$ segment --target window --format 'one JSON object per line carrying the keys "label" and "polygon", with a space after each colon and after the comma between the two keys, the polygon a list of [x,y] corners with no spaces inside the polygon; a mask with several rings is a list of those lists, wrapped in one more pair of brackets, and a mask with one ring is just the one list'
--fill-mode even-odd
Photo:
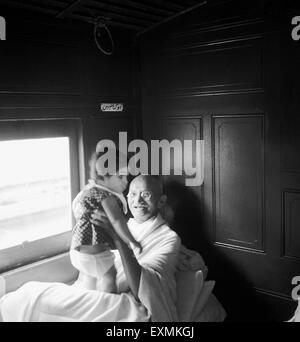
{"label": "window", "polygon": [[69,140],[68,136],[59,138],[46,138],[6,141],[0,141],[0,158],[1,162],[0,175],[0,250],[16,245],[64,232],[70,230],[71,225],[70,190],[70,171]]}
{"label": "window", "polygon": [[6,270],[68,250],[70,241],[70,233],[73,224],[71,207],[72,199],[79,190],[78,156],[77,147],[78,141],[76,120],[45,120],[41,121],[0,122],[0,255],[0,271]]}

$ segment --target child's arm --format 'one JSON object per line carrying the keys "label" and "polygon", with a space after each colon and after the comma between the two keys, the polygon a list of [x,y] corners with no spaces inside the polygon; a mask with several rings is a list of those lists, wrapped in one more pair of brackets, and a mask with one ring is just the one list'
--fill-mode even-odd
{"label": "child's arm", "polygon": [[139,242],[136,241],[129,230],[127,224],[125,217],[121,210],[119,205],[115,198],[113,196],[109,196],[101,201],[102,206],[108,218],[116,232],[121,238],[124,242],[128,244],[130,242],[132,242],[135,246],[139,248],[141,253],[142,248]]}

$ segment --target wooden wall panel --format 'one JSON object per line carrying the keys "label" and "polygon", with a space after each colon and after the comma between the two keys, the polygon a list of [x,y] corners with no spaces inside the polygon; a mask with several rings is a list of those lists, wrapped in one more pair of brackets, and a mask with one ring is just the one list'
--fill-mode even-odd
{"label": "wooden wall panel", "polygon": [[162,95],[179,95],[196,94],[201,95],[217,93],[256,91],[262,91],[262,71],[261,66],[262,58],[262,54],[259,37],[250,38],[214,41],[188,46],[183,49],[176,49],[168,51],[162,53],[161,60],[161,87],[160,91]]}
{"label": "wooden wall panel", "polygon": [[117,115],[107,116],[91,117],[86,120],[86,126],[85,130],[87,139],[87,145],[89,149],[93,150],[99,140],[109,139],[115,142],[118,147],[119,139],[119,132],[127,132],[128,136],[128,143],[133,137],[133,121],[131,117],[125,117]]}
{"label": "wooden wall panel", "polygon": [[96,113],[101,102],[123,102],[127,110],[136,100],[133,89],[133,39],[132,34],[125,30],[112,29],[113,38],[116,46],[115,53],[111,56],[107,56],[98,50],[93,39],[93,31],[88,23],[72,23],[53,18],[43,20],[40,16],[34,16],[24,15],[16,10],[13,16],[11,13],[6,16],[9,27],[8,39],[0,47],[0,108],[45,108],[51,108],[55,116],[55,108],[73,108],[75,116],[85,116]]}
{"label": "wooden wall panel", "polygon": [[282,239],[283,245],[283,255],[287,257],[291,257],[296,258],[300,261],[300,231],[299,227],[300,217],[300,191],[286,190],[283,194],[283,203],[284,207],[283,220],[283,229],[282,231],[283,235]]}
{"label": "wooden wall panel", "polygon": [[201,118],[172,117],[168,117],[161,120],[161,131],[160,135],[161,139],[166,139],[170,143],[174,140],[179,140],[184,152],[184,141],[187,140],[193,141],[193,150],[191,154],[182,154],[182,164],[183,176],[177,176],[173,174],[174,170],[174,166],[173,159],[170,160],[172,161],[171,168],[171,175],[165,177],[165,180],[172,181],[170,180],[175,180],[183,184],[185,183],[184,167],[183,163],[185,162],[189,165],[195,166],[195,160],[196,156],[195,143],[196,140],[200,140],[202,135],[202,127]]}
{"label": "wooden wall panel", "polygon": [[125,97],[129,97],[133,96],[133,79],[132,50],[129,45],[127,49],[119,47],[115,54],[111,56],[106,56],[94,47],[87,50],[84,54],[85,75],[84,76],[86,83],[84,86],[87,93],[90,94],[99,96],[100,94],[106,97],[110,96]]}
{"label": "wooden wall panel", "polygon": [[299,45],[286,37],[283,43],[282,65],[281,72],[282,73],[281,86],[282,100],[283,104],[281,116],[281,169],[284,171],[300,171],[300,160],[299,156],[300,144],[300,118],[299,114],[300,100],[299,72],[300,68],[300,50]]}
{"label": "wooden wall panel", "polygon": [[264,247],[263,238],[264,222],[264,128],[262,116],[233,116],[229,117],[214,117],[213,132],[214,170],[213,176],[215,187],[214,201],[215,213],[215,242],[249,249],[263,251]]}
{"label": "wooden wall panel", "polygon": [[21,37],[12,41],[8,40],[4,46],[1,46],[0,67],[0,93],[34,93],[37,95],[44,93],[80,95],[80,82],[79,63],[80,51],[76,46],[72,46],[60,43],[43,41],[36,41]]}
{"label": "wooden wall panel", "polygon": [[[204,231],[202,223],[203,201],[203,184],[196,186],[186,186],[186,179],[195,178],[195,174],[191,177],[186,175],[183,168],[183,175],[173,175],[173,154],[171,154],[171,175],[163,176],[164,192],[167,196],[167,205],[163,213],[172,228],[180,237],[184,245],[190,248],[195,248],[205,243],[204,235]],[[184,148],[184,143],[188,140],[193,142],[193,151],[187,154],[183,153],[182,157],[184,162],[193,163],[194,168],[196,165],[196,157],[195,140],[202,140],[203,134],[203,122],[201,116],[173,116],[160,117],[160,140],[165,139],[170,143],[174,140],[179,140]],[[202,177],[203,173],[202,167],[204,162],[200,151],[200,163],[197,168],[197,173]],[[162,163],[167,160],[161,160]],[[175,114],[175,110],[171,113]]]}

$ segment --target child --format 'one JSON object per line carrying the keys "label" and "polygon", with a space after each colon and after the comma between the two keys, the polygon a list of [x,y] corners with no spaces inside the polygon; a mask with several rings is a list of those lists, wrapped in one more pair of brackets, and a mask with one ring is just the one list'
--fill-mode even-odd
{"label": "child", "polygon": [[120,175],[120,171],[113,175],[104,175],[98,161],[103,152],[98,152],[99,146],[97,145],[96,151],[93,155],[90,162],[90,178],[89,182],[73,201],[73,210],[76,220],[76,224],[72,231],[72,238],[70,255],[73,266],[79,270],[81,278],[84,278],[84,286],[89,289],[97,289],[107,292],[116,292],[116,270],[114,266],[114,254],[110,251],[115,248],[114,242],[104,228],[94,226],[91,222],[91,216],[96,208],[104,211],[116,232],[126,244],[131,243],[141,251],[141,247],[140,243],[136,241],[128,229],[126,219],[124,215],[127,213],[127,205],[126,200],[122,193],[127,187],[127,175]]}

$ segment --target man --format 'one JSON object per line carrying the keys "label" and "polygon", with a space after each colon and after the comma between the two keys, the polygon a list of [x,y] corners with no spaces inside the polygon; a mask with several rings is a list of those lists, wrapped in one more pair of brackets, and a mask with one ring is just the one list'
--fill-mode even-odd
{"label": "man", "polygon": [[[176,233],[169,228],[159,213],[166,201],[166,197],[162,192],[161,184],[154,176],[138,176],[131,182],[128,195],[128,202],[133,218],[129,220],[128,226],[135,239],[141,243],[143,247],[142,254],[125,244],[117,235],[101,212],[94,212],[93,223],[97,225],[104,225],[113,238],[117,247],[115,262],[117,273],[118,294],[105,293],[98,291],[90,291],[80,286],[80,275],[75,287],[63,284],[31,282],[26,284],[15,292],[7,295],[0,301],[0,320],[7,321],[131,321],[138,321],[169,322],[178,320],[176,306],[176,288],[175,271],[181,243]],[[92,264],[94,256],[87,255]]]}
{"label": "man", "polygon": [[[139,175],[131,182],[127,196],[129,209],[134,217],[128,221],[128,226],[135,239],[141,243],[143,247],[143,251],[140,255],[136,253],[128,246],[110,229],[116,245],[119,252],[120,258],[116,258],[117,268],[122,263],[126,280],[119,273],[119,281],[122,287],[122,281],[127,282],[132,293],[136,299],[140,301],[147,309],[151,316],[152,321],[177,321],[177,314],[175,305],[176,301],[176,289],[175,270],[181,243],[179,238],[176,233],[169,228],[161,216],[159,212],[165,205],[167,198],[162,191],[161,183],[154,176],[147,176]],[[93,223],[101,225],[109,223],[100,211],[94,214],[94,219]]]}

